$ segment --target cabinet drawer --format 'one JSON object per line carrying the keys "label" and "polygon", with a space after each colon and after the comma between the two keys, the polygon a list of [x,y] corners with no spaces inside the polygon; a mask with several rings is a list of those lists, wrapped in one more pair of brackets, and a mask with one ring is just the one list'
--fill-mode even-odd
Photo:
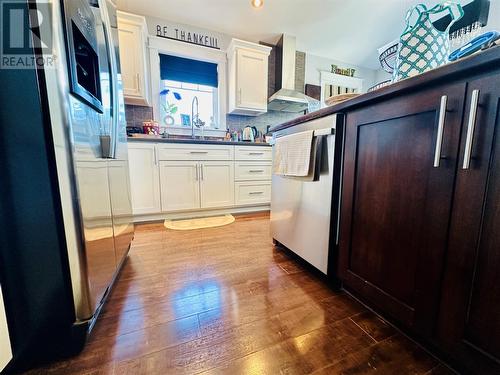
{"label": "cabinet drawer", "polygon": [[159,144],[158,146],[159,160],[201,160],[234,160],[234,146],[190,145],[165,145]]}
{"label": "cabinet drawer", "polygon": [[236,181],[246,181],[259,180],[270,181],[272,174],[272,163],[268,162],[235,162],[235,177]]}
{"label": "cabinet drawer", "polygon": [[272,161],[272,148],[263,146],[235,146],[235,160],[253,160],[257,161],[261,160]]}
{"label": "cabinet drawer", "polygon": [[268,183],[264,182],[235,182],[235,193],[236,205],[247,205],[266,204],[270,203],[271,195],[271,182]]}

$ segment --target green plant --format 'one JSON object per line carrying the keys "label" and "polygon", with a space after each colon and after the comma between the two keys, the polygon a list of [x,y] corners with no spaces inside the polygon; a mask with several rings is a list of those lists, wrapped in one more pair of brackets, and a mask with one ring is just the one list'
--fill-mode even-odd
{"label": "green plant", "polygon": [[[178,110],[178,106],[174,103],[170,103],[167,98],[164,103],[162,100],[161,103],[163,109],[167,115],[174,115]],[[171,91],[169,89],[165,89],[160,92],[160,96],[165,96],[166,98]],[[180,94],[176,92],[172,92],[172,93],[174,97],[177,101],[182,100],[182,98]]]}

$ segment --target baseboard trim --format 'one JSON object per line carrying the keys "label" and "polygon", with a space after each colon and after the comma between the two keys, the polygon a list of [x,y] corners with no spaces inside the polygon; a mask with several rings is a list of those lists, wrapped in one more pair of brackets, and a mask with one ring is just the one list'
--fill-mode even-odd
{"label": "baseboard trim", "polygon": [[270,211],[270,204],[258,206],[240,207],[236,207],[220,209],[215,209],[192,211],[188,211],[172,213],[145,214],[139,215],[134,215],[133,221],[136,223],[159,221],[168,219],[172,220],[179,219],[193,218],[209,216],[228,214],[241,214],[257,212]]}

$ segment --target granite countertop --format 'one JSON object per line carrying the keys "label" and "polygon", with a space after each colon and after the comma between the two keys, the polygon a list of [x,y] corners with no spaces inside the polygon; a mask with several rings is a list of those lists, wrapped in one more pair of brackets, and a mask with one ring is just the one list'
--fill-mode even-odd
{"label": "granite countertop", "polygon": [[299,117],[271,128],[270,132],[282,130],[309,121],[337,113],[342,113],[377,102],[425,87],[436,83],[449,81],[474,71],[481,72],[485,72],[490,69],[494,69],[500,65],[500,46],[496,46],[484,51],[445,65],[417,76],[403,80],[376,90],[319,110]]}
{"label": "granite countertop", "polygon": [[223,145],[254,146],[271,147],[271,145],[266,143],[245,142],[241,141],[238,142],[234,141],[217,140],[209,139],[205,139],[177,138],[164,138],[157,136],[140,135],[142,136],[131,136],[127,137],[129,142],[149,142],[162,143],[185,144],[193,144],[216,145]]}

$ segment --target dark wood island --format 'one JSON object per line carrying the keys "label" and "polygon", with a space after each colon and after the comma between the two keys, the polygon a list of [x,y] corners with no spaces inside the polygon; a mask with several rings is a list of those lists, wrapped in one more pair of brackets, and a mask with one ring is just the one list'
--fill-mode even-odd
{"label": "dark wood island", "polygon": [[304,116],[271,130],[278,130],[333,113],[344,113],[346,119],[344,165],[341,208],[340,243],[337,266],[344,288],[464,373],[485,374],[500,373],[500,280],[496,280],[500,273],[500,48],[496,47],[481,53],[421,75]]}

